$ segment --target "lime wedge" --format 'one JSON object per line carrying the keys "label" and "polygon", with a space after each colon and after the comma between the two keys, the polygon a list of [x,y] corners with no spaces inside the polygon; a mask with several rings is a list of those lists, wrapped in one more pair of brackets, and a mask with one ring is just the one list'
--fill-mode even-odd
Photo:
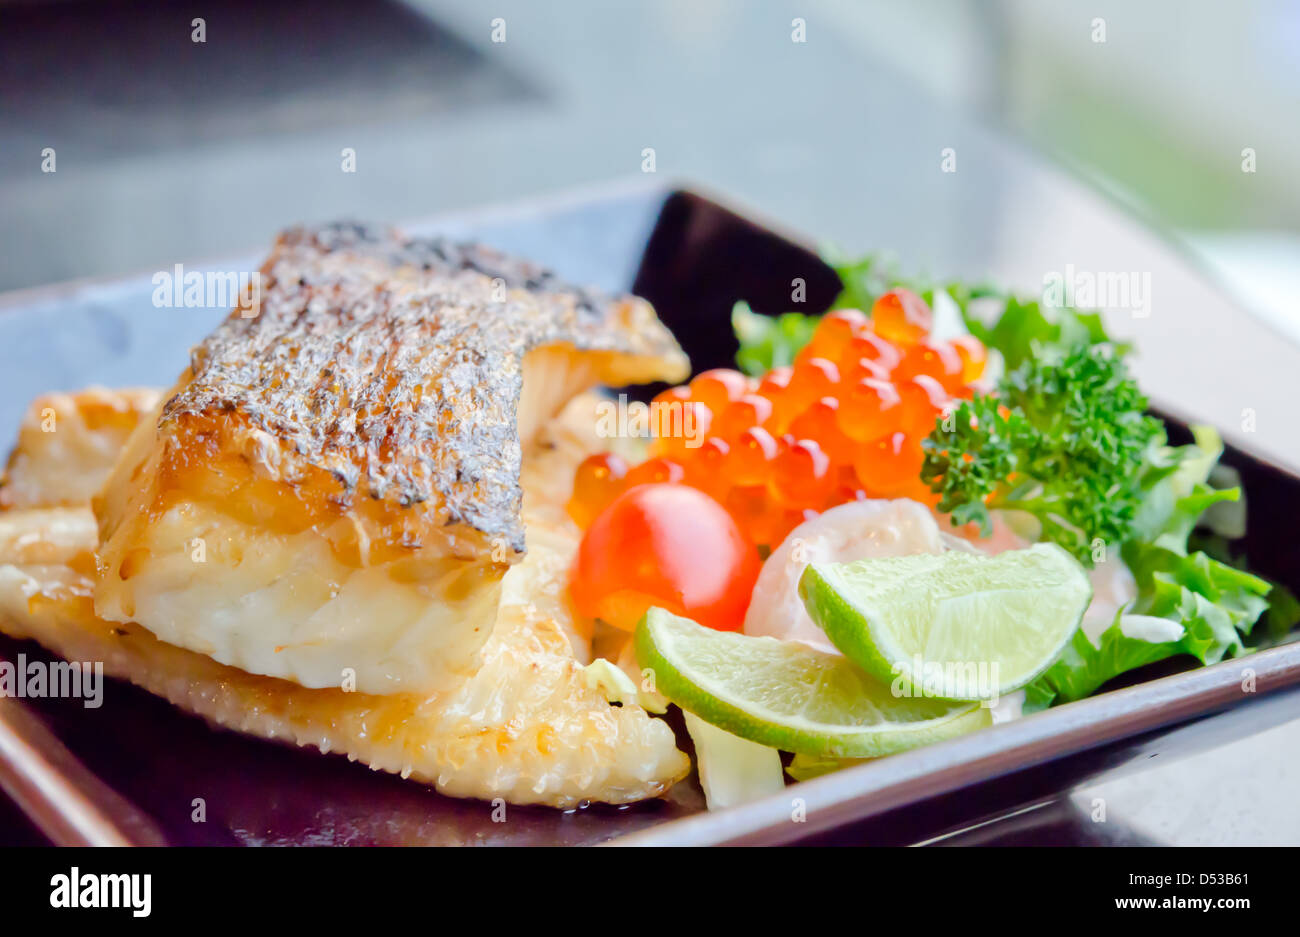
{"label": "lime wedge", "polygon": [[1009,551],[993,556],[957,551],[866,560],[845,564],[811,564],[801,576],[800,593],[810,616],[838,649],[878,680],[903,685],[912,695],[963,700],[990,700],[1026,685],[1053,663],[1078,626],[1093,592],[1083,568],[1066,551],[1052,544],[1038,544],[1028,549]]}
{"label": "lime wedge", "polygon": [[843,657],[822,652],[801,643],[713,630],[659,608],[651,608],[639,624],[635,638],[639,665],[654,674],[655,689],[684,710],[739,737],[785,751],[818,756],[859,758],[888,755],[958,735],[991,724],[990,711],[979,704],[894,696],[888,684],[879,683]]}

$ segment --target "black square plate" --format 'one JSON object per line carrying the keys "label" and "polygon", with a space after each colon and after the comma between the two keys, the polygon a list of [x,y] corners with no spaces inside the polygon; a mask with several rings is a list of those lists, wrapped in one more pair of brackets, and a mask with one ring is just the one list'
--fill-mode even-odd
{"label": "black square plate", "polygon": [[[598,806],[566,813],[540,808],[511,808],[507,823],[493,822],[490,804],[452,798],[347,761],[215,729],[132,686],[114,681],[104,690],[110,704],[92,711],[71,700],[26,701],[27,712],[49,731],[32,737],[57,740],[87,770],[81,775],[63,751],[45,751],[48,760],[83,787],[88,779],[120,796],[105,799],[129,837],[180,844],[435,844],[772,843],[808,839],[848,824],[873,824],[880,841],[913,841],[1052,797],[1082,782],[1139,766],[1149,757],[1175,758],[1300,716],[1300,646],[1286,646],[1189,672],[1149,668],[1142,683],[953,740],[811,781],[753,804],[708,814],[693,776],[661,800],[619,809]],[[806,280],[809,312],[827,307],[839,289],[834,273],[804,246],[691,192],[632,187],[585,197],[407,225],[407,231],[473,238],[554,267],[569,280],[636,292],[651,300],[699,369],[731,365],[735,347],[728,320],[732,303],[742,297],[762,312],[784,311],[793,277]],[[189,350],[225,314],[217,310],[156,309],[149,276],[28,291],[0,299],[0,440],[12,440],[25,405],[39,392],[99,385],[169,384]],[[1259,571],[1300,590],[1300,546],[1287,523],[1300,515],[1300,480],[1292,468],[1276,466],[1230,446],[1223,459],[1239,471],[1249,498],[1247,551]],[[45,657],[37,645],[2,639],[0,656]],[[206,801],[206,822],[192,822],[194,798]],[[220,269],[254,269],[258,259],[251,257]],[[1185,427],[1170,420],[1171,436],[1185,435]]]}

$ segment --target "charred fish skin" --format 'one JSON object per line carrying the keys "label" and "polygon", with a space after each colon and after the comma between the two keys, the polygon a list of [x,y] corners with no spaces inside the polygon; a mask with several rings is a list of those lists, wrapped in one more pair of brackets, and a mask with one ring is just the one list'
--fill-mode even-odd
{"label": "charred fish skin", "polygon": [[106,620],[138,622],[164,640],[243,669],[316,687],[335,686],[348,673],[366,693],[435,692],[473,671],[495,620],[501,577],[525,550],[520,481],[522,444],[569,399],[594,383],[624,384],[684,378],[687,359],[645,301],[572,289],[544,270],[476,246],[406,238],[392,231],[340,224],[283,233],[262,269],[260,294],[235,310],[192,354],[190,365],[153,417],[138,427],[94,507],[100,532],[96,609]]}
{"label": "charred fish skin", "polygon": [[431,522],[439,526],[464,525],[489,541],[503,540],[516,554],[525,548],[519,516],[520,439],[515,418],[522,388],[522,358],[532,349],[561,345],[595,357],[596,379],[604,383],[641,383],[687,373],[686,357],[646,303],[634,297],[608,297],[562,284],[551,272],[477,245],[459,245],[443,239],[411,239],[350,222],[313,229],[296,228],[284,233],[262,271],[265,286],[258,315],[246,317],[238,309],[192,354],[192,379],[163,407],[159,435],[178,432],[187,420],[229,415],[280,441],[284,480],[292,482],[294,466],[323,468],[338,482],[330,500],[348,508],[361,496],[435,515]]}
{"label": "charred fish skin", "polygon": [[312,228],[298,226],[283,233],[279,241],[282,246],[316,251],[326,254],[348,254],[375,262],[380,271],[419,271],[446,276],[468,270],[501,281],[508,287],[522,289],[530,293],[571,297],[578,312],[598,318],[612,298],[599,291],[565,282],[553,271],[527,260],[504,254],[488,246],[472,242],[458,242],[446,237],[405,238],[391,229],[378,228],[354,221],[340,221]]}

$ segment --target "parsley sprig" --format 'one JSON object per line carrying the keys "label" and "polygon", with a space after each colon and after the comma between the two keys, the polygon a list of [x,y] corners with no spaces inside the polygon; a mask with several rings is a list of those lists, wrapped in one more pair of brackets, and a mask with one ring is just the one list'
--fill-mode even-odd
{"label": "parsley sprig", "polygon": [[1098,542],[1116,547],[1130,538],[1142,492],[1138,483],[1146,450],[1161,436],[1160,422],[1145,414],[1147,402],[1113,348],[1104,344],[1081,344],[1028,358],[1001,380],[997,395],[978,395],[957,407],[923,443],[926,454],[921,476],[940,497],[939,510],[951,513],[955,524],[977,522],[986,536],[992,531],[990,511],[996,509],[1028,512],[1042,525],[1038,538],[1058,543],[1087,566],[1093,565]]}

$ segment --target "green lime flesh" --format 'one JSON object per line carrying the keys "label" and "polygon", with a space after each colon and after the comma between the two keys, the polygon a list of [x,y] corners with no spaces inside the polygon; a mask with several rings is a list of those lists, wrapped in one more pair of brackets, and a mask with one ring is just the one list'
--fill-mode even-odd
{"label": "green lime flesh", "polygon": [[901,683],[915,695],[962,700],[988,700],[1013,691],[1030,682],[1054,662],[1079,625],[1093,593],[1087,575],[1075,559],[1054,544],[1038,544],[1027,549],[1009,551],[993,556],[957,551],[866,560],[845,564],[812,564],[803,572],[799,588],[809,615],[841,652],[878,680]]}
{"label": "green lime flesh", "polygon": [[653,674],[656,690],[685,710],[732,734],[778,749],[806,755],[853,758],[884,756],[960,735],[991,723],[990,711],[976,703],[914,697],[868,675],[849,660],[799,643],[713,630],[654,607],[641,620],[634,638],[640,666]]}

